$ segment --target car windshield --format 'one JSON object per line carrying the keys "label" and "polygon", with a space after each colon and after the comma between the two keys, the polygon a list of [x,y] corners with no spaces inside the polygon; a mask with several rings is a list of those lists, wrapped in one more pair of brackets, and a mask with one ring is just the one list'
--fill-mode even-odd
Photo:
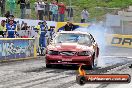
{"label": "car windshield", "polygon": [[56,43],[75,43],[87,45],[90,45],[91,43],[89,36],[85,34],[76,34],[68,33],[70,34],[65,33],[61,33],[63,34],[60,34],[56,37],[55,42]]}

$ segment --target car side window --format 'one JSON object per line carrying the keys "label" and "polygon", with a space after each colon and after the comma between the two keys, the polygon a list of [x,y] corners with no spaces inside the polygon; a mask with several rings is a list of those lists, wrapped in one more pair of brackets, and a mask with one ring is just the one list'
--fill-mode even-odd
{"label": "car side window", "polygon": [[91,34],[90,33],[90,38],[92,43],[96,42],[95,41],[95,40]]}

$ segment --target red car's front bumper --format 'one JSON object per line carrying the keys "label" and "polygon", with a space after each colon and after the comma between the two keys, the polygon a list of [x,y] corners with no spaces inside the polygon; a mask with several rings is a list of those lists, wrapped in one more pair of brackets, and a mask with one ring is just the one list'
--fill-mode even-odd
{"label": "red car's front bumper", "polygon": [[92,61],[93,61],[91,56],[68,56],[54,55],[46,55],[46,64],[57,64],[70,65],[76,65],[83,64],[88,65],[92,65]]}

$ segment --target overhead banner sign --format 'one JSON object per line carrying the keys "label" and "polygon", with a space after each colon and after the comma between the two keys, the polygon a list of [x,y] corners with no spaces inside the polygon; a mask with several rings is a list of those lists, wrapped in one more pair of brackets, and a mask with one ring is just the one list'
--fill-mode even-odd
{"label": "overhead banner sign", "polygon": [[21,38],[16,39],[12,39],[8,38],[10,39],[4,38],[6,39],[2,38],[0,40],[0,61],[5,60],[16,60],[24,58],[36,57],[36,52],[35,39],[30,38],[24,39],[25,38],[21,39]]}
{"label": "overhead banner sign", "polygon": [[120,47],[132,48],[132,35],[128,35],[114,34],[106,34],[106,41],[108,45],[110,45]]}

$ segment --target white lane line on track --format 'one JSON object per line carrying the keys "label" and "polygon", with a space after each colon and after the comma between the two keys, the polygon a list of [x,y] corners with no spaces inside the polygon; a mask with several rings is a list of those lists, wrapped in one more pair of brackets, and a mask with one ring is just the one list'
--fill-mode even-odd
{"label": "white lane line on track", "polygon": [[132,59],[132,57],[127,57],[128,59]]}
{"label": "white lane line on track", "polygon": [[99,57],[108,58],[127,58],[127,56],[101,56]]}
{"label": "white lane line on track", "polygon": [[101,56],[99,57],[108,58],[127,58],[132,59],[132,56]]}

